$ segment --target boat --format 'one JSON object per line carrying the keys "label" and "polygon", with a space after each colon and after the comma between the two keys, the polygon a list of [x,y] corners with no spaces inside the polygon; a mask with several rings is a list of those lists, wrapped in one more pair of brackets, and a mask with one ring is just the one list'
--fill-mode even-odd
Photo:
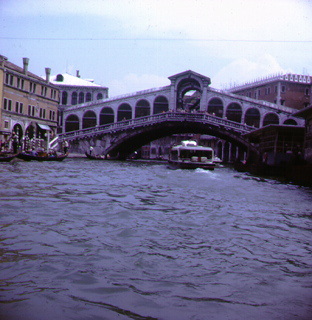
{"label": "boat", "polygon": [[52,154],[48,154],[44,152],[40,153],[26,152],[22,152],[17,155],[17,157],[25,161],[33,161],[31,160],[40,161],[61,161],[65,159],[68,155],[68,153],[64,154],[55,154],[57,153]]}
{"label": "boat", "polygon": [[14,159],[17,155],[18,154],[6,153],[0,153],[0,162],[9,162]]}
{"label": "boat", "polygon": [[214,152],[212,148],[203,146],[199,146],[196,141],[188,140],[184,140],[178,145],[173,146],[170,150],[169,155],[169,159],[168,161],[171,167],[183,169],[193,169],[200,168],[205,169],[214,170],[215,166],[214,159]]}
{"label": "boat", "polygon": [[87,152],[85,152],[86,157],[91,160],[104,160],[107,158],[103,155],[93,155]]}

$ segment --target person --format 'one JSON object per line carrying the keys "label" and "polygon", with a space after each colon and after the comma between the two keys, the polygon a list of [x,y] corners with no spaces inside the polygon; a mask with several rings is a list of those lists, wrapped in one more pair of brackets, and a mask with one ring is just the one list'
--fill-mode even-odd
{"label": "person", "polygon": [[91,155],[93,151],[93,147],[91,146],[90,145],[89,154]]}
{"label": "person", "polygon": [[67,140],[65,140],[64,143],[64,147],[63,151],[64,149],[64,154],[66,154],[68,152],[69,144]]}

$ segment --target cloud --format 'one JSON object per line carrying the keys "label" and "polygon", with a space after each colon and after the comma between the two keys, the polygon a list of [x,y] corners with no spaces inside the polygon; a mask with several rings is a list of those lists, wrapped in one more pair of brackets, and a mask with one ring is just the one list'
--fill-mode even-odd
{"label": "cloud", "polygon": [[144,74],[140,75],[132,73],[130,74],[126,74],[123,78],[119,79],[115,79],[111,81],[107,84],[109,88],[109,94],[111,98],[117,95],[126,94],[148,89],[160,87],[169,85],[170,83],[169,79],[161,76],[150,74]]}
{"label": "cloud", "polygon": [[212,87],[224,89],[235,85],[239,85],[249,81],[253,81],[262,77],[266,77],[270,75],[282,73],[291,72],[290,70],[286,70],[281,67],[274,57],[268,54],[259,57],[257,61],[251,61],[244,58],[235,60],[230,63],[224,67],[212,77]]}
{"label": "cloud", "polygon": [[199,40],[203,39],[224,40],[237,40],[244,39],[261,40],[311,40],[311,34],[306,31],[311,29],[312,25],[311,19],[312,7],[308,0],[261,0],[261,5],[258,0],[162,0],[90,0],[86,1],[76,0],[15,0],[6,2],[2,5],[5,12],[12,15],[26,15],[57,16],[76,15],[83,16],[90,15],[103,17],[103,23],[116,23],[121,29],[125,30],[128,37],[174,38]]}

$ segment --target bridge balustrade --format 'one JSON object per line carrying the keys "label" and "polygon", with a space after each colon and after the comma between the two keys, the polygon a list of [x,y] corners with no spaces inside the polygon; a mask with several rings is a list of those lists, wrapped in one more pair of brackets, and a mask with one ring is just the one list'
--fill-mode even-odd
{"label": "bridge balustrade", "polygon": [[256,129],[250,126],[246,125],[222,118],[217,117],[209,114],[203,113],[196,113],[174,112],[167,112],[165,113],[157,114],[128,120],[124,120],[119,122],[108,124],[103,125],[95,127],[83,129],[76,131],[64,133],[60,135],[60,139],[68,139],[87,136],[92,135],[98,133],[105,134],[119,131],[123,131],[129,129],[129,128],[134,129],[138,127],[160,123],[167,121],[176,121],[180,122],[182,121],[197,122],[216,125],[219,126],[223,126],[228,129],[232,129],[241,133],[246,133]]}

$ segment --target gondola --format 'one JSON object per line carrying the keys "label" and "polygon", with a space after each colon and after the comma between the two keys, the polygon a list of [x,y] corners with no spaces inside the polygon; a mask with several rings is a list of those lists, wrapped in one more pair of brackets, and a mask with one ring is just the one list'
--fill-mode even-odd
{"label": "gondola", "polygon": [[0,162],[9,162],[17,156],[17,154],[5,153],[0,153]]}
{"label": "gondola", "polygon": [[85,153],[86,157],[91,160],[104,160],[106,159],[104,155],[91,155],[90,153],[86,152]]}
{"label": "gondola", "polygon": [[56,155],[41,154],[43,155],[36,155],[29,153],[24,152],[19,154],[18,153],[17,157],[25,161],[33,161],[31,160],[40,161],[63,161],[68,155],[68,153],[59,155],[55,154]]}

